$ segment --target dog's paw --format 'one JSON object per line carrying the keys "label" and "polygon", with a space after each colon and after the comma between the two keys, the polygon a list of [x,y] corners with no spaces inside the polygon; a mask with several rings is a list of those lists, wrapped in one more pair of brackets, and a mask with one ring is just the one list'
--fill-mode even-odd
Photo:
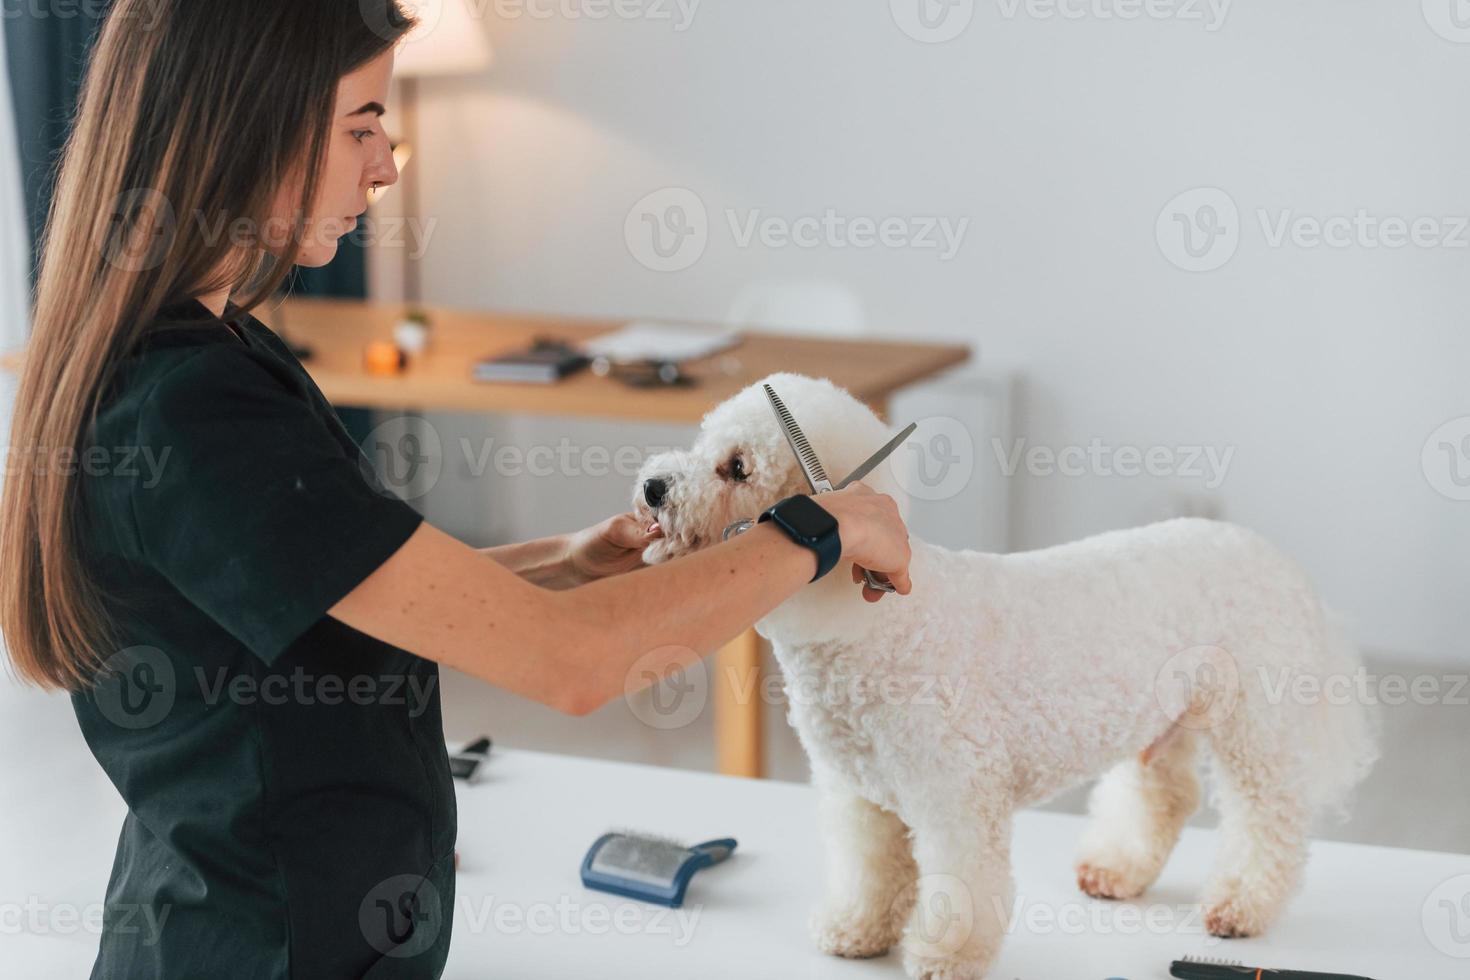
{"label": "dog's paw", "polygon": [[1152,877],[1126,867],[1117,868],[1104,866],[1094,862],[1078,862],[1076,870],[1078,887],[1086,894],[1094,898],[1124,900],[1135,898],[1142,894],[1151,883]]}
{"label": "dog's paw", "polygon": [[857,909],[820,909],[813,913],[809,925],[813,941],[823,953],[846,958],[869,958],[885,955],[898,938],[888,920],[887,913],[879,914]]}
{"label": "dog's paw", "polygon": [[988,966],[988,960],[953,956],[927,956],[906,950],[904,960],[905,973],[913,980],[983,980]]}
{"label": "dog's paw", "polygon": [[1212,935],[1219,938],[1244,938],[1258,935],[1264,931],[1266,926],[1265,916],[1246,898],[1234,896],[1212,904],[1205,911],[1204,918],[1206,930]]}

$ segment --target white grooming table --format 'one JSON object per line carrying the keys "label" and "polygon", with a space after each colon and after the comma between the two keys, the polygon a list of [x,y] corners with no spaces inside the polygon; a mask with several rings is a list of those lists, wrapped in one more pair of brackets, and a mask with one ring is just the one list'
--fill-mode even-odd
{"label": "white grooming table", "polygon": [[[809,910],[821,893],[822,875],[814,792],[807,787],[497,748],[476,785],[460,786],[460,870],[452,951],[445,976],[451,980],[600,978],[815,978],[849,980],[903,976],[898,951],[869,961],[840,960],[816,953],[805,931]],[[1097,902],[1076,891],[1069,859],[1083,823],[1078,817],[1027,811],[1017,819],[1014,859],[1020,915],[990,976],[1004,980],[1165,980],[1170,960],[1188,954],[1242,960],[1253,966],[1347,972],[1384,980],[1458,980],[1470,974],[1470,856],[1331,843],[1315,843],[1304,889],[1267,937],[1224,942],[1205,935],[1195,897],[1213,856],[1214,833],[1188,829],[1160,881],[1139,902]],[[100,903],[123,810],[114,797],[84,811],[48,807],[43,792],[16,811],[7,800],[0,854],[0,902],[11,906],[33,895],[46,902]],[[692,841],[734,835],[740,846],[732,860],[695,875],[682,910],[666,910],[583,889],[578,872],[585,850],[601,831],[628,826]],[[97,938],[84,930],[37,936],[0,917],[1,973],[31,980],[87,976]]]}

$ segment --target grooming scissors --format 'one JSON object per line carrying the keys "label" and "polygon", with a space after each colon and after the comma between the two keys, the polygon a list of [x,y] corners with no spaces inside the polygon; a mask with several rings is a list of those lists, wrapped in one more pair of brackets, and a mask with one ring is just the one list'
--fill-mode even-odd
{"label": "grooming scissors", "polygon": [[[790,411],[772,387],[768,383],[763,387],[783,432],[795,455],[814,496],[842,489],[868,473],[901,445],[916,428],[916,423],[912,423],[859,466],[834,487],[827,475],[822,463]],[[892,594],[896,589],[891,583],[867,569],[862,569],[863,576],[868,588]]]}

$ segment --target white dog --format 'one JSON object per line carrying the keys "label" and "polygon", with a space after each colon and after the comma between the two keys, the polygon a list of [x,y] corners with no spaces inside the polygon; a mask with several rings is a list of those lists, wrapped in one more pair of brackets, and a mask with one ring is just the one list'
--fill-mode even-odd
{"label": "white dog", "polygon": [[[1010,831],[1013,811],[1099,775],[1075,871],[1082,891],[1099,898],[1132,899],[1153,884],[1200,796],[1194,761],[1197,742],[1208,741],[1215,761],[1221,848],[1203,895],[1206,928],[1217,937],[1250,936],[1264,929],[1291,895],[1303,869],[1313,811],[1337,801],[1371,765],[1373,739],[1365,707],[1291,695],[1303,674],[1321,680],[1356,670],[1356,654],[1336,636],[1302,571],[1259,536],[1230,524],[1183,518],[1026,554],[994,555],[913,542],[912,593],[868,604],[843,568],[803,590],[758,624],[782,667],[794,725],[820,787],[828,869],[827,898],[812,918],[815,941],[827,953],[852,957],[879,956],[901,939],[911,977],[979,978],[998,952],[1011,906]],[[758,383],[710,411],[692,449],[651,457],[641,471],[634,506],[662,529],[644,557],[656,563],[720,541],[724,527],[808,488]],[[787,404],[835,481],[891,436],[871,410],[825,380],[780,373],[767,379]],[[864,482],[903,501],[888,466]]]}

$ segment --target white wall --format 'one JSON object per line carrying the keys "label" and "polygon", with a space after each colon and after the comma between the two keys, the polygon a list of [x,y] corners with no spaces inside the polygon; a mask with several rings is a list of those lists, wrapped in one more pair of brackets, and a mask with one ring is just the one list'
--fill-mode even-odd
{"label": "white wall", "polygon": [[[1458,247],[1271,247],[1257,215],[1446,217],[1470,215],[1465,94],[1470,48],[1435,35],[1417,4],[1356,0],[1235,3],[1214,31],[1208,5],[1187,3],[1206,19],[1105,19],[1106,0],[1071,0],[1081,19],[1038,18],[1004,0],[975,4],[969,28],[948,44],[919,43],[899,29],[887,3],[705,0],[683,32],[674,0],[655,5],[675,19],[590,19],[587,0],[470,1],[484,11],[498,60],[486,78],[426,82],[420,169],[425,216],[433,222],[424,291],[435,302],[489,308],[719,319],[744,283],[777,275],[837,280],[857,291],[879,332],[970,341],[1021,377],[1014,432],[1044,447],[1194,445],[1235,452],[1223,483],[1211,494],[1193,477],[1017,476],[1011,543],[1026,549],[1199,506],[1263,530],[1303,560],[1329,597],[1358,621],[1365,642],[1391,654],[1470,660],[1470,505],[1436,493],[1420,461],[1426,438],[1445,420],[1470,415],[1467,264],[1470,233],[1446,224]],[[948,263],[927,250],[738,246],[726,224],[725,209],[795,218],[832,208],[846,216],[945,216],[970,222],[960,253]],[[624,238],[625,219],[639,198],[669,185],[693,189],[709,213],[707,251],[688,270],[659,274],[638,263]],[[1174,195],[1202,185],[1223,188],[1240,210],[1238,251],[1216,272],[1185,272],[1168,261],[1156,237],[1156,218]],[[584,14],[529,17],[526,7]],[[980,446],[976,464],[995,466],[990,447]]]}

